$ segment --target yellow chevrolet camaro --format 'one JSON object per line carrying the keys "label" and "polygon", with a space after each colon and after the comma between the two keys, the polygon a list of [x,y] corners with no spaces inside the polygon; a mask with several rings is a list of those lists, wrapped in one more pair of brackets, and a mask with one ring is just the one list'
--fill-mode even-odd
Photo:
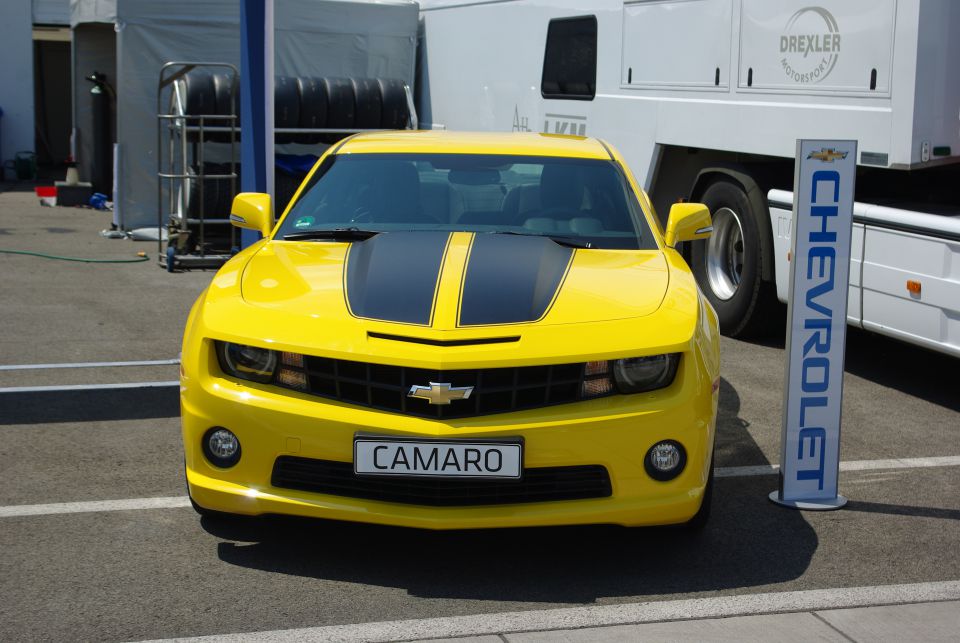
{"label": "yellow chevrolet camaro", "polygon": [[200,513],[286,514],[436,529],[611,523],[631,526],[686,523],[701,527],[709,513],[719,378],[719,338],[716,316],[674,245],[710,235],[710,214],[699,204],[674,204],[664,233],[648,200],[613,147],[597,139],[527,134],[399,132],[356,135],[334,146],[319,160],[275,226],[268,195],[246,193],[236,196],[230,217],[236,225],[260,231],[264,237],[226,263],[193,307],[186,326],[181,367],[182,430],[189,494]]}

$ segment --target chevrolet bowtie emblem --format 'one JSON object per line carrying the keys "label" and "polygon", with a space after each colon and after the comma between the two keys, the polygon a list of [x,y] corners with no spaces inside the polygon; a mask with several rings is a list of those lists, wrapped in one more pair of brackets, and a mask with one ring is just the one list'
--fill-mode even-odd
{"label": "chevrolet bowtie emblem", "polygon": [[812,158],[831,163],[835,160],[840,159],[845,159],[848,153],[835,150],[831,148],[822,148],[820,151],[812,152],[808,155],[808,159]]}
{"label": "chevrolet bowtie emblem", "polygon": [[429,386],[413,385],[409,390],[407,396],[412,398],[425,399],[432,405],[449,405],[452,400],[459,400],[468,399],[473,391],[474,387],[470,386],[466,387],[454,387],[449,383],[440,383],[430,382]]}

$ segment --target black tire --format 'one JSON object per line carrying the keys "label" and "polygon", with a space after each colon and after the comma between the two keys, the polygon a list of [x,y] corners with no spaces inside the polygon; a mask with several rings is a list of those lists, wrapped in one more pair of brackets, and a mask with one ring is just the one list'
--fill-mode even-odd
{"label": "black tire", "polygon": [[[176,110],[188,116],[210,115],[216,113],[215,90],[212,76],[208,74],[195,71],[191,71],[178,81],[182,103]],[[199,140],[199,132],[194,131],[187,134],[187,141],[194,142]],[[187,126],[199,126],[200,122],[198,118],[187,118]],[[204,121],[204,126],[212,125],[212,121]],[[210,140],[210,134],[205,134],[205,139]]]}
{"label": "black tire", "polygon": [[[234,189],[232,188],[230,179],[218,179],[217,200],[213,211],[214,218],[229,218],[231,208],[233,199],[236,195]],[[211,174],[215,174],[226,175],[230,173],[232,166],[228,163],[221,164],[209,164],[207,172]],[[239,163],[236,163],[233,168],[237,175],[236,184],[238,192],[239,190],[241,172]]]}
{"label": "black tire", "polygon": [[356,110],[355,125],[358,129],[379,129],[381,122],[381,88],[375,79],[352,79]]}
{"label": "black tire", "polygon": [[[326,128],[328,103],[325,84],[320,79],[302,77],[297,79],[300,100],[299,123],[299,128],[311,129]],[[297,143],[314,144],[320,141],[320,134],[298,134]]]}
{"label": "black tire", "polygon": [[[200,218],[200,179],[184,179],[184,185],[185,191],[182,198],[185,207],[183,213],[189,218]],[[216,216],[216,211],[219,206],[219,185],[220,181],[207,179],[203,181],[203,209],[205,218],[226,218]],[[216,164],[204,164],[204,170],[205,174],[219,173]],[[190,166],[188,174],[195,177],[198,172],[196,166]]]}
{"label": "black tire", "polygon": [[[723,334],[735,337],[754,335],[763,328],[772,298],[771,285],[763,282],[763,228],[760,219],[765,213],[757,212],[744,190],[732,181],[720,180],[708,185],[699,200],[709,208],[714,221],[714,232],[710,239],[693,243],[691,250],[691,267],[701,289],[718,314],[720,330]],[[733,251],[739,247],[739,255]]]}
{"label": "black tire", "polygon": [[711,513],[713,489],[714,485],[715,457],[715,453],[711,458],[711,463],[706,486],[701,505],[696,514],[682,526],[687,530],[693,532],[697,532],[702,530],[706,527]]}
{"label": "black tire", "polygon": [[409,111],[403,81],[395,79],[378,79],[381,96],[381,118],[380,127],[388,129],[406,129],[409,119]]}
{"label": "black tire", "polygon": [[[300,99],[297,80],[291,77],[277,76],[275,80],[275,105],[274,122],[276,128],[299,128]],[[276,135],[276,143],[288,143],[296,140],[296,134],[282,133]]]}
{"label": "black tire", "polygon": [[214,82],[212,75],[201,72],[193,71],[184,75],[185,103],[185,113],[189,115],[207,115],[216,113],[216,102]]}
{"label": "black tire", "polygon": [[[199,181],[192,178],[184,178],[179,186],[177,196],[177,214],[183,218],[197,218],[200,206],[198,185]],[[193,177],[197,175],[197,167],[192,165],[187,168],[186,175]]]}
{"label": "black tire", "polygon": [[[355,125],[355,113],[356,109],[353,86],[349,79],[341,78],[324,78],[323,81],[328,100],[327,121],[327,127],[333,129],[353,129]],[[323,140],[332,144],[348,135],[343,133],[324,135]]]}
{"label": "black tire", "polygon": [[[229,212],[225,215],[219,212],[220,197],[219,193],[221,188],[222,180],[215,180],[207,179],[203,181],[203,213],[205,219],[220,218],[228,218]],[[218,164],[212,164],[208,163],[204,165],[204,174],[219,174],[220,170]],[[200,181],[197,181],[195,188],[200,192]],[[200,214],[198,209],[195,216],[199,217]],[[211,226],[208,226],[205,232],[209,230]]]}
{"label": "black tire", "polygon": [[[232,75],[227,73],[213,73],[212,78],[215,100],[215,114],[222,116],[228,116],[232,114],[239,114],[239,93],[232,98]],[[218,142],[230,142],[229,132],[211,134],[210,140]],[[208,125],[219,127],[230,127],[230,120],[218,120],[209,122]],[[236,134],[239,139],[239,118],[235,123],[237,130]]]}

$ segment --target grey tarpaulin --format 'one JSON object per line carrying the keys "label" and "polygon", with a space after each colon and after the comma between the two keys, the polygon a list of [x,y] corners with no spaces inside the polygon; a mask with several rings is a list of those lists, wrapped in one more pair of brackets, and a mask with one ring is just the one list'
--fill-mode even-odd
{"label": "grey tarpaulin", "polygon": [[[156,90],[160,67],[170,60],[240,63],[239,0],[114,0],[72,0],[72,24],[76,34],[84,35],[81,27],[88,22],[110,22],[112,12],[116,41],[115,77],[106,70],[117,90],[117,140],[120,146],[115,203],[121,225],[125,230],[157,223]],[[275,3],[275,63],[277,75],[399,78],[413,86],[416,38],[419,9],[417,3],[409,0],[280,0]],[[81,171],[86,167],[83,157],[88,154],[79,107],[76,121]],[[75,59],[75,79],[93,72],[83,68],[84,61]],[[75,98],[90,87],[74,87]],[[105,50],[102,42],[96,50]]]}
{"label": "grey tarpaulin", "polygon": [[117,0],[70,0],[70,23],[71,27],[75,27],[80,24],[99,23],[113,24],[116,20],[117,10]]}

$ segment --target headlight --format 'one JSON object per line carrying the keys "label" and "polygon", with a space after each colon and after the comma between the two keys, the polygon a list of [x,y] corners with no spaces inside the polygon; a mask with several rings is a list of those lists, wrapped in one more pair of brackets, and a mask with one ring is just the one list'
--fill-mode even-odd
{"label": "headlight", "polygon": [[581,387],[581,399],[589,399],[609,395],[615,392],[622,394],[629,394],[659,389],[670,385],[675,378],[680,358],[679,353],[633,358],[627,358],[610,361],[589,362],[585,365],[583,381]]}
{"label": "headlight", "polygon": [[624,394],[635,393],[663,388],[671,384],[675,377],[679,362],[679,353],[620,359],[612,362],[614,380],[619,392]]}
{"label": "headlight", "polygon": [[216,342],[216,352],[220,366],[224,373],[243,379],[263,383],[272,382],[277,363],[277,353],[271,350],[244,345],[225,342]]}

